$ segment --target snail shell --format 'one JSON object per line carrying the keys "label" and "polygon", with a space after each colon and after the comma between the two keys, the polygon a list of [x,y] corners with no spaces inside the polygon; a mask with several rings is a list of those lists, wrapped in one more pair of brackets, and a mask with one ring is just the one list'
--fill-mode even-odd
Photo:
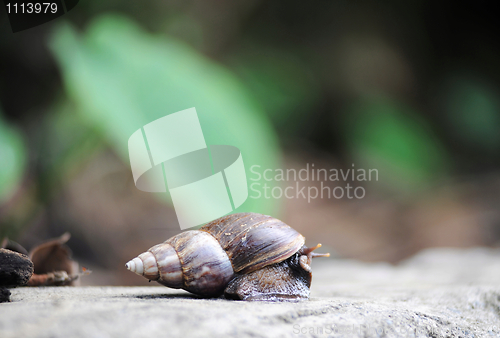
{"label": "snail shell", "polygon": [[247,299],[269,299],[308,298],[311,278],[310,262],[312,257],[321,255],[311,253],[316,248],[306,248],[304,244],[305,240],[303,236],[289,226],[277,219],[264,215],[252,213],[240,213],[226,216],[210,222],[198,230],[185,231],[151,248],[126,264],[126,269],[171,288],[181,288],[193,293],[207,297],[219,296],[225,292],[226,298]]}

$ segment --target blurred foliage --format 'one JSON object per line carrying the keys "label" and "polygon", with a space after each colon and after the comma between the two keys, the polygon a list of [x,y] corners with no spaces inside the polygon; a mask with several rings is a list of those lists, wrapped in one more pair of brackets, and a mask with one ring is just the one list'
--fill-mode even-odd
{"label": "blurred foliage", "polygon": [[[97,18],[89,26],[86,32],[81,36],[69,25],[61,25],[56,29],[51,42],[52,49],[61,67],[63,78],[68,94],[75,104],[75,110],[86,124],[95,128],[128,164],[127,142],[132,133],[146,124],[168,114],[192,107],[196,107],[207,144],[223,144],[234,145],[241,150],[248,175],[249,167],[256,163],[265,168],[276,168],[280,155],[276,137],[266,116],[234,75],[221,66],[216,64],[181,42],[164,36],[157,36],[146,33],[130,20],[117,14]],[[276,214],[277,200],[249,199],[237,210]]]}
{"label": "blurred foliage", "polygon": [[422,188],[430,186],[438,180],[444,178],[450,166],[450,158],[440,142],[430,129],[426,122],[412,109],[405,105],[386,98],[375,97],[360,99],[349,107],[346,113],[345,130],[345,140],[351,155],[355,161],[356,166],[379,170],[379,183],[395,192],[400,193],[411,191],[415,192]]}
{"label": "blurred foliage", "polygon": [[41,177],[39,181],[40,187],[40,193],[45,200],[50,200],[59,190],[58,188],[80,169],[83,164],[97,151],[104,147],[104,139],[98,135],[93,125],[84,123],[82,115],[77,112],[78,107],[71,101],[66,98],[60,98],[54,105],[52,111],[45,116],[42,127],[46,134],[44,141],[40,146],[40,152],[44,154],[40,159],[40,167]]}
{"label": "blurred foliage", "polygon": [[308,118],[308,114],[317,102],[319,98],[319,90],[316,80],[306,64],[299,60],[296,53],[260,46],[252,46],[240,50],[238,54],[232,55],[229,61],[231,67],[240,77],[256,99],[263,107],[278,130],[284,136],[294,135],[300,131],[302,123]]}
{"label": "blurred foliage", "polygon": [[22,135],[17,129],[7,123],[3,118],[1,109],[0,111],[0,205],[9,200],[9,199],[16,190],[21,182],[25,174],[27,162],[27,152]]}
{"label": "blurred foliage", "polygon": [[458,139],[460,143],[473,150],[491,155],[499,154],[500,148],[500,104],[499,93],[491,85],[470,77],[471,76],[456,76],[449,81],[443,94],[444,105],[443,109],[445,118],[447,123],[450,127],[451,133]]}

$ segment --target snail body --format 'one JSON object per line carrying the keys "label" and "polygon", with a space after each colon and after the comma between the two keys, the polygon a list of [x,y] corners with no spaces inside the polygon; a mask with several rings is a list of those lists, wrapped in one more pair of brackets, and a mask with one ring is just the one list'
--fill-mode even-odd
{"label": "snail body", "polygon": [[257,300],[291,300],[308,298],[312,275],[310,265],[312,257],[325,256],[329,254],[315,254],[311,252],[321,245],[309,249],[304,246],[305,240],[303,236],[280,220],[264,215],[252,213],[240,213],[226,216],[210,222],[198,230],[186,231],[170,238],[164,242],[153,247],[127,263],[126,268],[131,271],[171,288],[180,288],[204,297],[216,297],[222,295],[230,299]]}

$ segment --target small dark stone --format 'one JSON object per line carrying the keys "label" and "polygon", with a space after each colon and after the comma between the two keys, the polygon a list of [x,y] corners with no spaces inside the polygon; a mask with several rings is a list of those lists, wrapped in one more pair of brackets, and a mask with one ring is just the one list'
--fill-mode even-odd
{"label": "small dark stone", "polygon": [[34,266],[32,262],[29,257],[23,254],[19,253],[6,249],[0,249],[0,286],[19,286],[27,284],[32,275],[34,270]]}
{"label": "small dark stone", "polygon": [[5,288],[1,287],[0,288],[0,303],[5,302],[9,302],[10,300],[10,296],[11,294],[9,290]]}

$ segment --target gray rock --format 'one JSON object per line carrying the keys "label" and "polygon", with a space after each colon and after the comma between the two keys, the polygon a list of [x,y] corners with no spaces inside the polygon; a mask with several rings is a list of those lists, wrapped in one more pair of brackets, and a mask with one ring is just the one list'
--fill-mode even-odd
{"label": "gray rock", "polygon": [[0,303],[5,302],[11,301],[10,300],[10,295],[11,295],[10,291],[6,288],[0,286]]}
{"label": "gray rock", "polygon": [[32,262],[28,256],[23,254],[6,249],[0,248],[0,286],[16,286],[25,285],[29,280],[32,275],[34,270],[34,266]]}
{"label": "gray rock", "polygon": [[395,267],[387,264],[371,264],[354,261],[329,259],[317,260],[313,263],[314,274],[310,300],[296,303],[245,302],[220,299],[200,299],[186,292],[162,287],[49,287],[12,289],[11,303],[0,304],[0,337],[220,337],[224,336],[245,337],[404,337],[463,338],[500,337],[500,251],[489,249],[456,250],[452,249],[435,249],[425,251]]}

